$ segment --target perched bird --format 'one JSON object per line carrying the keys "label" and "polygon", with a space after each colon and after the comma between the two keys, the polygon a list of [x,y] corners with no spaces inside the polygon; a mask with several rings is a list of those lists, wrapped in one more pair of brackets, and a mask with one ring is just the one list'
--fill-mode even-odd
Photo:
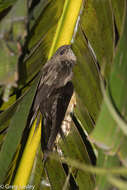
{"label": "perched bird", "polygon": [[62,122],[64,118],[69,102],[73,93],[73,85],[71,81],[72,79],[73,73],[72,69],[76,62],[76,58],[72,50],[70,45],[65,45],[61,47],[60,47],[47,63],[43,66],[42,75],[38,87],[34,101],[33,108],[33,116],[32,121],[34,120],[37,115],[38,111],[38,109],[41,113],[43,118],[42,127],[42,141],[41,139],[42,150],[44,153],[45,158],[47,153],[47,152],[51,151],[54,145],[55,140],[57,135],[60,132],[62,135],[61,126]]}

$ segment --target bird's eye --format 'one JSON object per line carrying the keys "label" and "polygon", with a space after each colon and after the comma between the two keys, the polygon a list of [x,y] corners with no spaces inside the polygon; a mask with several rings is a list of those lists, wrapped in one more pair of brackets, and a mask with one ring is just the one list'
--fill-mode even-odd
{"label": "bird's eye", "polygon": [[60,53],[60,55],[63,55],[65,53],[66,49],[63,49]]}

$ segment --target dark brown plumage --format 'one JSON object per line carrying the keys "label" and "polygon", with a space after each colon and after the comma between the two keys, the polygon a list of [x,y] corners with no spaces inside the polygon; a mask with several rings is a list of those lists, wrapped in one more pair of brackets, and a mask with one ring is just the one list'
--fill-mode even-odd
{"label": "dark brown plumage", "polygon": [[70,82],[72,79],[73,73],[72,69],[76,62],[76,58],[74,54],[71,49],[70,45],[65,45],[61,47],[60,47],[53,56],[44,66],[42,71],[42,75],[37,91],[36,96],[34,101],[33,110],[34,115],[33,116],[32,121],[34,120],[37,114],[37,113],[39,109],[43,117],[42,136],[42,149],[44,153],[52,150],[55,140],[57,135],[60,130],[60,127],[63,120],[70,100],[73,93],[73,86],[71,82]]}

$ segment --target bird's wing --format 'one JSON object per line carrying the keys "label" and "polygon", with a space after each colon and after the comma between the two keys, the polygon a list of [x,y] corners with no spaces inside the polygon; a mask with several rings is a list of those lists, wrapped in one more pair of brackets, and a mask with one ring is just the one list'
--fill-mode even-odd
{"label": "bird's wing", "polygon": [[42,71],[42,74],[39,85],[38,86],[34,102],[33,109],[34,114],[32,120],[33,121],[36,117],[37,113],[39,109],[39,105],[40,105],[42,101],[43,103],[48,96],[48,98],[50,97],[51,99],[51,95],[55,89],[61,88],[66,85],[66,83],[70,81],[72,77],[72,69],[69,69],[66,63],[60,63],[59,59],[54,59],[56,60],[50,59],[44,66]]}
{"label": "bird's wing", "polygon": [[[50,60],[45,63],[47,64],[45,64],[40,72],[41,77],[39,82],[35,96],[33,103],[32,112],[32,116],[31,120],[30,125],[31,126],[36,117],[38,113],[40,102],[43,96],[43,92],[45,91],[45,87],[43,88],[44,79],[45,79],[47,74],[52,66],[53,65],[51,61]],[[40,87],[41,85],[41,89]]]}
{"label": "bird's wing", "polygon": [[[40,111],[48,113],[50,120],[52,124],[50,125],[48,125],[49,121],[45,122],[45,124],[43,127],[50,132],[48,134],[44,134],[44,135],[47,140],[47,144],[45,148],[45,150],[51,151],[53,147],[57,134],[59,133],[61,128],[60,128],[66,112],[68,106],[73,93],[73,84],[70,82],[68,82],[65,86],[55,90],[54,91],[49,99],[49,102],[48,100],[44,106],[44,102],[43,101],[40,105]],[[51,128],[48,130],[49,126]],[[44,145],[43,147],[43,152],[44,150]],[[45,107],[45,111],[44,109]]]}

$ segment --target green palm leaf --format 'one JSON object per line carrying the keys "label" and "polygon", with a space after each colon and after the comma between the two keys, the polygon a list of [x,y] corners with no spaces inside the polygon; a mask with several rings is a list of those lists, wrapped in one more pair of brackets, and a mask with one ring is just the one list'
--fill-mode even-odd
{"label": "green palm leaf", "polygon": [[[124,167],[126,165],[126,17],[126,1],[100,1],[88,0],[84,2],[75,0],[71,1],[67,0],[54,0],[28,1],[27,5],[20,0],[15,1],[0,1],[1,18],[0,37],[1,44],[0,47],[0,69],[0,82],[1,86],[0,91],[1,98],[0,131],[0,183],[20,185],[35,185],[35,189],[81,189],[94,190],[95,188],[103,190],[107,190],[115,186],[119,189],[125,189],[126,183],[114,175],[126,177],[126,168],[123,168],[124,172],[122,173],[119,168],[118,171],[113,173],[113,168],[120,166],[120,161]],[[72,40],[72,48],[77,58],[77,65],[74,69],[74,75],[73,80],[76,97],[76,105],[72,119],[69,133],[65,138],[65,142],[59,140],[57,145],[63,153],[63,157],[58,156],[52,157],[48,160],[45,167],[46,172],[42,163],[42,153],[39,145],[40,135],[39,128],[33,139],[34,125],[30,133],[27,124],[27,120],[39,79],[38,73],[42,67],[53,54],[57,48],[64,44],[69,44]],[[23,22],[8,23],[8,19],[19,18],[21,15],[26,18],[27,26]],[[102,78],[106,81],[107,87],[106,93]],[[22,182],[21,176],[24,177],[27,173],[27,178]],[[110,102],[110,106],[107,106],[106,98]],[[15,72],[18,76],[18,81],[14,76]],[[13,58],[9,53],[15,52]],[[5,30],[9,37],[5,38]],[[102,103],[103,95],[105,101]],[[7,23],[5,27],[2,23]],[[17,87],[12,87],[17,83]],[[6,103],[2,100],[8,100]],[[76,27],[74,26],[78,20]],[[28,26],[29,30],[25,30]],[[34,154],[31,150],[34,149]],[[17,50],[17,43],[19,49]],[[112,175],[110,178],[110,171]],[[125,129],[123,130],[123,124]]]}

